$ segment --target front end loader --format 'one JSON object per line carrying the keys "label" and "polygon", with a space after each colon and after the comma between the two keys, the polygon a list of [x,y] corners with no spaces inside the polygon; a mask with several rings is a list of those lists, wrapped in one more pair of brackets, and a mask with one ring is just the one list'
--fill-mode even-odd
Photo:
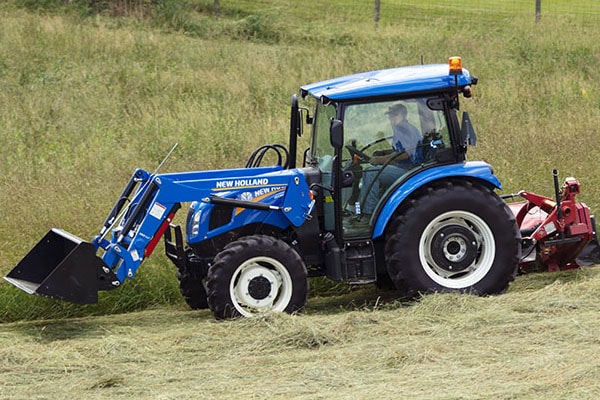
{"label": "front end loader", "polygon": [[[181,202],[199,201],[212,206],[216,205],[243,210],[253,210],[259,213],[241,212],[230,223],[229,229],[248,225],[249,221],[265,223],[284,228],[302,225],[309,216],[314,202],[311,198],[304,178],[296,171],[274,167],[193,172],[170,174],[153,174],[141,169],[136,170],[103,225],[98,235],[88,242],[60,229],[51,229],[38,243],[9,273],[4,279],[28,293],[77,303],[86,304],[98,302],[98,290],[109,290],[119,287],[126,278],[133,278],[141,263],[150,256],[170,224]],[[274,194],[259,201],[239,200],[239,192],[250,187]],[[207,232],[207,240],[213,234]]]}

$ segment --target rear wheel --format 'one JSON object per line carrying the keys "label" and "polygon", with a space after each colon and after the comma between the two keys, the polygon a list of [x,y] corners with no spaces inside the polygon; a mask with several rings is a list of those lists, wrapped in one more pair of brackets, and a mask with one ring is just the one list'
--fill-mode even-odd
{"label": "rear wheel", "polygon": [[390,276],[404,297],[413,297],[419,293],[436,292],[466,292],[482,295],[503,293],[516,274],[520,252],[520,234],[513,215],[507,205],[492,191],[469,182],[448,182],[434,187],[421,196],[414,199],[408,208],[392,222],[386,245],[386,259]]}
{"label": "rear wheel", "polygon": [[307,270],[299,254],[283,241],[269,236],[255,235],[242,238],[230,244],[216,256],[206,279],[206,283],[209,306],[216,318],[220,319],[243,316],[247,317],[270,311],[292,313],[304,307],[307,301],[308,287]]}

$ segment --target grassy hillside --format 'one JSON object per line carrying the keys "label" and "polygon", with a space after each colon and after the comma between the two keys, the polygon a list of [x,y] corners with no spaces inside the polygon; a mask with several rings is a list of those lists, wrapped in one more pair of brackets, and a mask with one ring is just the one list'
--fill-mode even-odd
{"label": "grassy hillside", "polygon": [[[600,104],[597,67],[600,55],[597,24],[576,24],[572,18],[546,18],[536,24],[530,16],[465,7],[469,23],[457,23],[457,16],[409,9],[391,1],[375,31],[370,8],[353,1],[311,1],[303,4],[281,0],[222,2],[219,19],[213,18],[212,1],[157,2],[162,7],[88,10],[76,6],[79,2],[22,2],[14,0],[0,3],[0,127],[0,170],[0,273],[8,272],[50,227],[60,227],[87,239],[94,235],[135,167],[153,169],[176,141],[180,145],[163,172],[240,166],[259,144],[287,141],[289,98],[302,84],[352,72],[425,62],[445,62],[449,55],[462,55],[466,67],[481,80],[472,99],[463,103],[476,125],[479,141],[469,158],[490,161],[508,193],[523,189],[552,195],[551,169],[557,167],[562,177],[573,175],[582,181],[582,198],[595,212],[600,206],[599,148]],[[180,304],[173,269],[158,250],[133,282],[106,297],[101,308],[83,308],[29,297],[0,282],[0,319],[113,312],[144,308],[154,304]]]}

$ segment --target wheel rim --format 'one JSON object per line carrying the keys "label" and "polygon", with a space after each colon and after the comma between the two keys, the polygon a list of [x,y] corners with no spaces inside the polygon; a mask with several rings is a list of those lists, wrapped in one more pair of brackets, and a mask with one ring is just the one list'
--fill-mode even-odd
{"label": "wheel rim", "polygon": [[288,305],[292,296],[292,280],[287,270],[283,264],[273,258],[267,257],[254,257],[244,262],[236,269],[230,282],[230,294],[233,304],[237,311],[244,316],[249,316],[268,311],[272,311],[283,312]]}
{"label": "wheel rim", "polygon": [[488,224],[475,214],[465,211],[456,210],[439,215],[427,225],[420,239],[419,246],[419,258],[426,273],[433,281],[442,286],[453,289],[463,289],[474,285],[486,276],[492,267],[495,256],[495,243],[493,234]]}

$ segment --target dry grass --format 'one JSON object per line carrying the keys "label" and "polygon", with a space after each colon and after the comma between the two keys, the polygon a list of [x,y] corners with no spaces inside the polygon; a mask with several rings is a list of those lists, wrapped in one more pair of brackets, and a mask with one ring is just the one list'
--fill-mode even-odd
{"label": "dry grass", "polygon": [[300,315],[269,315],[261,318],[216,322],[208,311],[184,311],[176,307],[118,315],[59,320],[0,324],[0,399],[53,399],[76,398],[113,399],[391,399],[405,398],[424,399],[595,399],[600,395],[598,350],[600,345],[597,333],[600,328],[600,270],[592,268],[568,273],[521,277],[507,295],[487,298],[455,295],[431,295],[412,305],[378,301],[375,294],[367,294],[365,306],[323,313],[319,299],[312,298],[305,313]]}

